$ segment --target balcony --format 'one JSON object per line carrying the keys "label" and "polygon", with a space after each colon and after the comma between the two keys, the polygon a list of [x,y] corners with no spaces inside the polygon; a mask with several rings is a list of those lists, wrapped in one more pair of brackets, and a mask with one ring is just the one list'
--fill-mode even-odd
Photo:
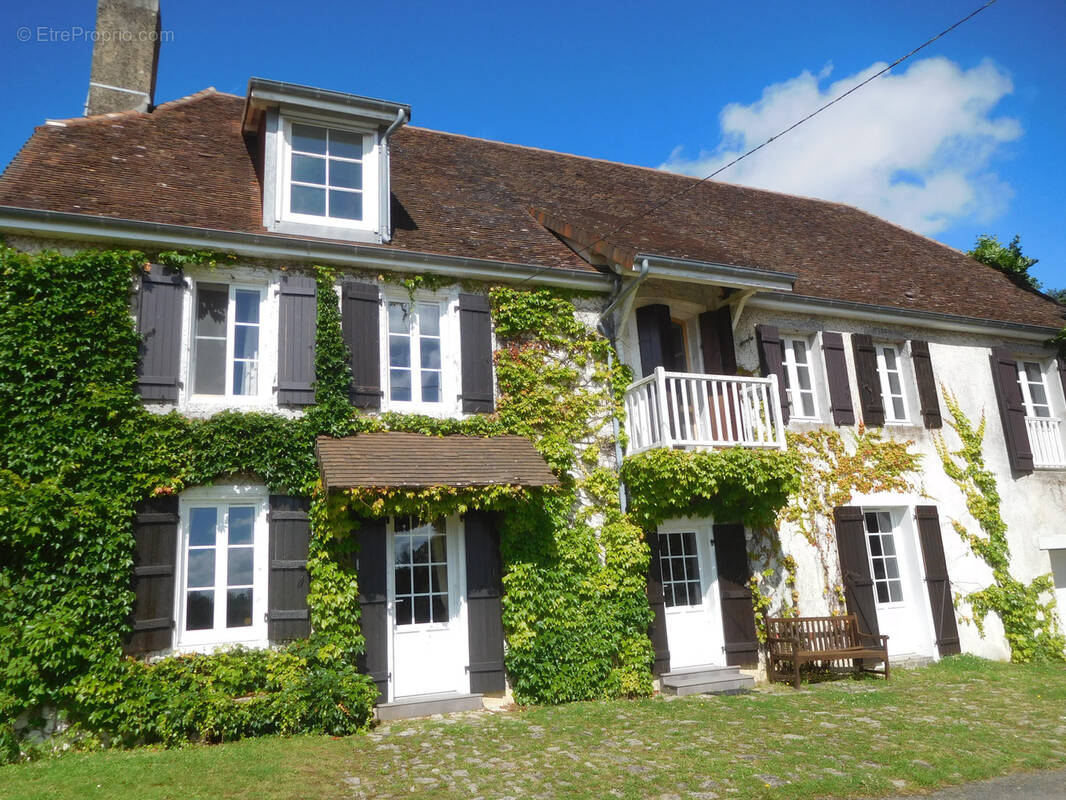
{"label": "balcony", "polygon": [[777,379],[774,375],[766,378],[665,372],[660,366],[650,375],[630,385],[625,394],[628,441],[627,456],[655,448],[710,448],[739,446],[783,450],[786,446]]}
{"label": "balcony", "polygon": [[1026,416],[1026,426],[1034,461],[1034,466],[1038,468],[1066,468],[1066,453],[1064,447],[1061,426],[1062,420],[1057,418]]}

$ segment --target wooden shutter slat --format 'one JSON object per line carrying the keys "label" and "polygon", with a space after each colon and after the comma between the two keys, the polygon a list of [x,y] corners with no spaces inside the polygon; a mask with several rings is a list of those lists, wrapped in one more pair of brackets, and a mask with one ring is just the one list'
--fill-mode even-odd
{"label": "wooden shutter slat", "polygon": [[942,417],[937,388],[929,350],[928,343],[922,340],[910,340],[910,351],[911,361],[913,366],[923,420],[925,427],[931,429],[938,429],[942,427]]}
{"label": "wooden shutter slat", "polygon": [[733,333],[731,308],[727,305],[717,310],[704,312],[699,315],[699,322],[702,350],[704,373],[716,375],[737,375],[737,365]]}
{"label": "wooden shutter slat", "polygon": [[272,643],[309,637],[310,633],[310,621],[307,602],[309,579],[307,564],[310,535],[310,523],[308,514],[310,503],[308,498],[272,494],[269,499],[270,504],[269,525],[268,637]]}
{"label": "wooden shutter slat", "polygon": [[790,419],[790,413],[785,376],[783,357],[783,343],[776,326],[768,325],[756,325],[756,338],[759,355],[761,372],[764,378],[776,374],[782,413],[783,423],[787,425]]}
{"label": "wooden shutter slat", "polygon": [[502,592],[501,576],[502,568],[498,533],[491,515],[486,512],[471,511],[466,514],[464,527],[466,562],[470,692],[503,692],[506,687],[504,663],[504,639],[501,598]]}
{"label": "wooden shutter slat", "polygon": [[137,327],[141,340],[137,371],[137,391],[143,400],[164,403],[178,402],[182,323],[185,283],[183,273],[179,270],[154,264],[150,269],[142,270],[138,294]]}
{"label": "wooden shutter slat", "polygon": [[387,548],[385,520],[373,520],[363,520],[357,532],[359,547],[357,578],[360,592],[361,626],[364,642],[364,652],[357,657],[357,667],[374,681],[379,693],[379,702],[388,698],[388,652],[389,630],[387,608]]}
{"label": "wooden shutter slat", "polygon": [[461,384],[462,409],[464,413],[491,413],[494,409],[492,344],[490,304],[487,296],[461,293],[459,297]]}
{"label": "wooden shutter slat", "polygon": [[864,334],[852,334],[851,338],[859,393],[860,407],[862,411],[864,423],[869,427],[883,427],[885,422],[885,410],[881,390],[880,377],[878,372],[876,351],[871,336]]}
{"label": "wooden shutter slat", "polygon": [[278,362],[277,399],[280,406],[306,406],[315,402],[314,384],[315,378],[314,351],[317,310],[316,293],[316,282],[314,278],[290,275],[284,275],[280,281],[279,295]]}
{"label": "wooden shutter slat", "polygon": [[1004,347],[993,347],[990,362],[1011,468],[1015,473],[1024,474],[1032,473],[1034,469],[1034,460],[1025,420],[1025,408],[1018,380],[1016,359],[1011,351]]}
{"label": "wooden shutter slat", "polygon": [[961,649],[945,555],[938,512],[936,506],[917,506],[915,512],[926,575],[926,581],[937,647],[941,657],[960,653]]}
{"label": "wooden shutter slat", "polygon": [[846,358],[842,334],[835,332],[823,332],[821,338],[828,385],[831,409],[835,426],[855,424],[855,418],[849,382]]}
{"label": "wooden shutter slat", "polygon": [[642,377],[649,376],[658,366],[670,370],[675,366],[672,362],[670,343],[671,318],[669,306],[662,304],[651,304],[635,309]]}
{"label": "wooden shutter slat", "polygon": [[714,529],[714,546],[719,592],[721,602],[726,665],[748,666],[757,665],[759,644],[756,629],[752,594],[748,585],[751,575],[747,552],[744,526],[737,524],[715,524]]}
{"label": "wooden shutter slat", "polygon": [[376,285],[348,281],[343,284],[341,316],[343,338],[349,350],[351,374],[350,399],[353,406],[364,409],[380,409],[382,394],[380,364],[380,292]]}
{"label": "wooden shutter slat", "polygon": [[834,511],[834,516],[839,560],[845,592],[845,599],[848,612],[856,615],[860,626],[865,632],[875,635],[879,634],[872,575],[871,576],[862,509],[855,507],[836,507]]}
{"label": "wooden shutter slat", "polygon": [[653,675],[662,675],[670,671],[670,656],[665,614],[665,598],[662,585],[659,540],[659,533],[652,531],[644,534],[649,546],[650,556],[647,577],[647,586],[646,591],[653,619],[649,625],[648,634],[653,646],[654,656],[652,671]]}
{"label": "wooden shutter slat", "polygon": [[131,617],[132,632],[123,643],[124,652],[133,655],[165,650],[173,646],[175,583],[175,575],[178,541],[178,498],[172,495],[148,499],[137,506],[134,519],[134,537],[135,547],[133,559],[132,586],[135,596]]}

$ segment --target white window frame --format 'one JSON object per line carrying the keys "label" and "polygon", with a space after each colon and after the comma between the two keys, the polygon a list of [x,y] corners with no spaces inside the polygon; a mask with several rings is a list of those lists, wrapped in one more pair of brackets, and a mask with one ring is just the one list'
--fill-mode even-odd
{"label": "white window frame", "polygon": [[[895,510],[890,508],[862,506],[861,510],[863,517],[863,528],[868,562],[875,604],[879,608],[898,608],[907,605],[907,595],[905,589],[905,583],[901,567],[900,558],[901,537],[903,533],[901,524],[901,515]],[[895,560],[897,576],[893,578],[886,578],[878,579],[874,570],[874,557],[870,545],[870,533],[866,519],[867,513],[878,514],[888,514],[890,525],[890,531],[879,531],[875,534],[882,537],[887,534],[892,537],[894,552],[891,557]],[[877,594],[877,585],[879,581],[887,584],[891,581],[895,581],[899,585],[900,599],[895,601],[881,602]],[[888,561],[882,548],[882,555],[876,557]]]}
{"label": "white window frame", "polygon": [[[1028,359],[1023,357],[1016,360],[1017,376],[1025,410],[1025,416],[1030,417],[1041,417],[1037,412],[1037,408],[1047,408],[1047,419],[1055,418],[1056,416],[1046,376],[1047,366],[1045,362],[1039,359]],[[1034,382],[1030,381],[1025,369],[1025,364],[1033,364],[1038,368],[1040,377],[1040,385],[1044,392],[1045,404],[1036,404],[1033,399],[1031,388]]]}
{"label": "white window frame", "polygon": [[[903,348],[894,343],[879,342],[875,344],[876,359],[882,402],[884,410],[886,424],[910,424],[910,401],[908,397],[908,384],[904,372]],[[899,395],[893,395],[890,390],[887,362],[885,356],[885,349],[891,349],[895,356],[896,368],[894,372],[898,375],[900,390]],[[903,407],[903,416],[897,418],[892,400],[895,396],[901,399]]]}
{"label": "white window frame", "polygon": [[[376,232],[380,230],[381,177],[380,150],[377,133],[372,129],[349,124],[339,124],[334,121],[287,115],[281,118],[280,156],[277,169],[276,218],[283,223],[296,223],[305,225]],[[292,124],[309,126],[358,134],[363,136],[362,180],[363,216],[361,220],[305,214],[292,212],[290,208],[292,175]]]}
{"label": "white window frame", "polygon": [[[461,374],[460,353],[461,348],[457,297],[451,294],[428,292],[416,292],[413,297],[406,292],[396,293],[386,290],[383,294],[383,305],[380,317],[382,411],[395,411],[405,413],[417,413],[439,417],[463,416],[459,399]],[[439,333],[440,337],[441,359],[440,380],[441,402],[423,402],[420,398],[422,385],[418,384],[418,400],[415,399],[415,380],[416,368],[420,367],[420,348],[414,345],[411,350],[412,401],[396,401],[391,398],[389,303],[419,304],[437,304],[441,310]],[[408,335],[415,341],[418,334],[418,325],[414,323]]]}
{"label": "white window frame", "polygon": [[[184,381],[186,402],[195,404],[232,406],[247,405],[261,405],[272,401],[276,366],[277,333],[272,321],[275,315],[270,307],[270,296],[269,287],[262,283],[214,279],[210,276],[192,279],[189,294],[189,309],[187,325],[187,367]],[[197,299],[200,284],[227,285],[228,291],[224,394],[197,394],[195,385],[197,342],[196,330],[197,314]],[[259,292],[259,353],[257,371],[257,391],[253,394],[234,394],[232,390],[236,319],[236,294],[238,290]],[[269,349],[275,354],[273,358],[266,357]]]}
{"label": "white window frame", "polygon": [[[818,387],[819,386],[814,356],[815,348],[814,337],[800,334],[782,334],[783,362],[786,378],[786,392],[790,403],[789,420],[819,421],[822,419]],[[801,393],[799,379],[799,367],[805,367],[808,373],[810,388],[809,392],[813,406],[813,415],[807,415],[802,412],[802,406],[792,398]],[[805,345],[807,361],[803,366],[796,361],[794,344],[797,340]]]}
{"label": "white window frame", "polygon": [[[269,647],[267,623],[269,562],[268,494],[266,487],[250,485],[228,485],[186,489],[179,498],[179,527],[175,595],[176,649],[180,651],[197,651],[208,652],[218,646],[239,644],[251,647]],[[186,601],[191,508],[199,507],[227,508],[232,505],[255,507],[253,533],[253,580],[252,625],[236,628],[225,628],[225,603],[219,601],[226,591],[227,545],[228,525],[221,522],[217,528],[215,554],[215,628],[186,632]]]}

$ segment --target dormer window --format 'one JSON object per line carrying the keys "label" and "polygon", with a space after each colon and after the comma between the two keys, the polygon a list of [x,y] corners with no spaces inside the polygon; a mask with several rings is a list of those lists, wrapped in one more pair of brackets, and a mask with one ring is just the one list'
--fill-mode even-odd
{"label": "dormer window", "polygon": [[410,119],[410,108],[406,105],[343,93],[254,78],[250,82],[242,130],[256,154],[262,189],[263,225],[270,232],[357,242],[382,243],[390,240],[389,136]]}
{"label": "dormer window", "polygon": [[377,223],[377,203],[364,201],[364,187],[376,185],[375,147],[373,134],[333,127],[325,127],[286,121],[285,130],[286,170],[282,218],[318,224],[327,221],[331,224],[375,228]]}

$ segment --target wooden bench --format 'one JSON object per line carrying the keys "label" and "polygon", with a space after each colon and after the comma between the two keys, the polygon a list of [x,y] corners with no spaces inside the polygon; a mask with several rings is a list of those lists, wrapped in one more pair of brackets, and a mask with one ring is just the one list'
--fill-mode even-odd
{"label": "wooden bench", "polygon": [[[887,647],[888,636],[870,634],[859,630],[856,615],[831,617],[767,618],[767,668],[769,681],[791,679],[795,688],[800,689],[800,665],[806,663],[825,662],[827,666],[833,662],[851,661],[857,672],[866,671],[884,675],[885,679],[889,679],[889,661]],[[883,662],[883,671],[864,669],[864,661]]]}

